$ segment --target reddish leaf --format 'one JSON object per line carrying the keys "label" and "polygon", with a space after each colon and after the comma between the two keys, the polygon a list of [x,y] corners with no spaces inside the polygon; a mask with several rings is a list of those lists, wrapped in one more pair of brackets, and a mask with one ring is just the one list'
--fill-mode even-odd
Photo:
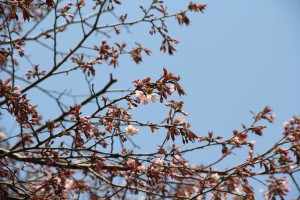
{"label": "reddish leaf", "polygon": [[34,18],[28,10],[24,8],[22,8],[22,12],[24,21],[28,20],[29,22],[30,18]]}
{"label": "reddish leaf", "polygon": [[52,7],[55,5],[53,0],[46,0],[46,2],[47,6]]}

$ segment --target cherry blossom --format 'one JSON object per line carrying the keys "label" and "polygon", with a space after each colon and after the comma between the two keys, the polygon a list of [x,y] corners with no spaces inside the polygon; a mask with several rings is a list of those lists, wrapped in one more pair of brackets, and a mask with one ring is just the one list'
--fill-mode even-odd
{"label": "cherry blossom", "polygon": [[144,165],[140,165],[137,169],[141,172],[144,172],[142,173],[146,172],[147,169],[146,168]]}
{"label": "cherry blossom", "polygon": [[157,158],[154,162],[155,164],[160,165],[164,165],[164,159],[162,158]]}
{"label": "cherry blossom", "polygon": [[127,134],[132,136],[138,134],[139,132],[139,130],[131,125],[128,125],[126,129],[125,127],[125,130]]}
{"label": "cherry blossom", "polygon": [[175,119],[179,121],[177,122],[180,124],[186,123],[186,121],[185,117],[181,116],[179,116]]}
{"label": "cherry blossom", "polygon": [[146,97],[144,96],[143,98],[139,98],[140,103],[145,105],[148,104],[148,101]]}
{"label": "cherry blossom", "polygon": [[136,98],[144,98],[145,95],[144,94],[142,91],[137,90],[135,93]]}
{"label": "cherry blossom", "polygon": [[214,181],[218,181],[220,179],[220,175],[219,177],[218,173],[215,173],[211,175],[211,177]]}
{"label": "cherry blossom", "polygon": [[147,94],[147,99],[151,100],[154,104],[157,99],[158,101],[158,95],[155,93],[151,93],[153,94]]}
{"label": "cherry blossom", "polygon": [[290,124],[290,122],[284,122],[283,125],[285,128],[288,128]]}
{"label": "cherry blossom", "polygon": [[172,84],[169,86],[169,91],[171,95],[175,90],[175,86],[176,85]]}

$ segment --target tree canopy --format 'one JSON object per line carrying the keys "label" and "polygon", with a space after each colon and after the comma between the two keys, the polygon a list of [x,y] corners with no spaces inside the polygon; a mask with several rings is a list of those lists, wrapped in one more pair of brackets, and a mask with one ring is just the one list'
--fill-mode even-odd
{"label": "tree canopy", "polygon": [[[184,2],[180,10],[170,12],[168,8],[173,2],[160,0],[144,1],[137,1],[138,7],[133,9],[126,6],[127,2],[118,0],[75,1],[3,0],[0,4],[0,46],[0,102],[1,114],[15,126],[12,131],[0,131],[0,199],[188,199],[256,199],[259,194],[254,193],[253,180],[262,183],[267,189],[262,195],[267,199],[283,199],[290,191],[290,184],[294,184],[300,197],[300,187],[295,176],[300,170],[300,117],[296,116],[284,123],[282,138],[262,154],[255,151],[255,142],[249,138],[250,133],[262,137],[267,124],[273,123],[275,116],[270,106],[265,106],[261,111],[252,112],[253,122],[249,124],[243,124],[241,129],[233,129],[231,135],[217,135],[210,131],[205,134],[195,132],[185,118],[188,114],[184,108],[184,102],[182,98],[186,93],[181,84],[181,77],[162,66],[161,74],[154,77],[143,77],[133,80],[129,89],[112,89],[119,79],[114,73],[125,59],[131,59],[133,64],[138,64],[155,51],[168,55],[173,55],[179,42],[171,33],[168,26],[174,18],[179,27],[177,31],[182,31],[179,26],[190,26],[190,14],[204,14],[206,5],[198,3]],[[130,40],[121,36],[126,32],[131,32],[133,26],[139,26],[150,34],[145,36],[138,32],[133,33],[136,37],[153,38],[158,49],[150,49],[136,40]],[[219,155],[217,160],[207,163],[194,163],[185,155],[192,153],[196,156],[198,151]],[[219,168],[230,155],[239,153],[238,149],[243,149],[246,153],[239,156],[240,164]],[[147,112],[158,112],[157,120],[148,121]],[[156,145],[149,151],[142,147],[151,140],[155,140]],[[78,87],[85,87],[85,94],[78,94]],[[135,137],[143,137],[143,143],[136,141]],[[147,120],[141,118],[136,113],[143,113]],[[107,77],[104,72],[106,68],[111,70]],[[60,90],[53,90],[55,84]]]}

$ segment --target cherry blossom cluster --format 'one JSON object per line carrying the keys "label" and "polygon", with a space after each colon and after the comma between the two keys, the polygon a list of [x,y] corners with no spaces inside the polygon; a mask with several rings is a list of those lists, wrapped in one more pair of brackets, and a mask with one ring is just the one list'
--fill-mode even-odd
{"label": "cherry blossom cluster", "polygon": [[137,102],[145,105],[148,104],[148,100],[150,100],[154,103],[157,99],[158,101],[158,95],[156,93],[146,94],[145,96],[144,92],[137,90],[135,93],[136,98]]}
{"label": "cherry blossom cluster", "polygon": [[74,5],[70,2],[68,2],[67,5],[62,8],[58,9],[58,13],[60,14],[59,17],[61,16],[68,22],[66,23],[70,23],[70,19],[73,19],[74,17],[74,15],[70,13],[67,12],[71,9],[71,6]]}
{"label": "cherry blossom cluster", "polygon": [[39,69],[39,65],[35,65],[33,70],[28,70],[26,74],[24,75],[26,76],[28,80],[32,78],[38,77],[39,78],[40,76],[44,76],[46,74],[46,70],[44,70],[40,71]]}
{"label": "cherry blossom cluster", "polygon": [[0,98],[4,98],[7,108],[6,108],[9,113],[16,117],[16,121],[25,128],[29,128],[32,125],[39,125],[40,123],[41,117],[37,112],[35,108],[37,107],[35,106],[31,106],[33,105],[29,104],[30,99],[28,99],[26,94],[22,94],[21,92],[16,92],[21,87],[17,86],[13,86],[15,87],[9,86],[9,84],[12,79],[8,79],[3,82],[1,78],[0,81]]}

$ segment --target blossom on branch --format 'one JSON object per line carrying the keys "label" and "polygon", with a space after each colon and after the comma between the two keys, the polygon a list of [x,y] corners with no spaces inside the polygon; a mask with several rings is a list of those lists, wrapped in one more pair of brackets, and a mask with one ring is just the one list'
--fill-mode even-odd
{"label": "blossom on branch", "polygon": [[125,127],[125,130],[127,134],[132,136],[138,134],[139,132],[139,130],[131,125],[128,125],[126,129]]}

